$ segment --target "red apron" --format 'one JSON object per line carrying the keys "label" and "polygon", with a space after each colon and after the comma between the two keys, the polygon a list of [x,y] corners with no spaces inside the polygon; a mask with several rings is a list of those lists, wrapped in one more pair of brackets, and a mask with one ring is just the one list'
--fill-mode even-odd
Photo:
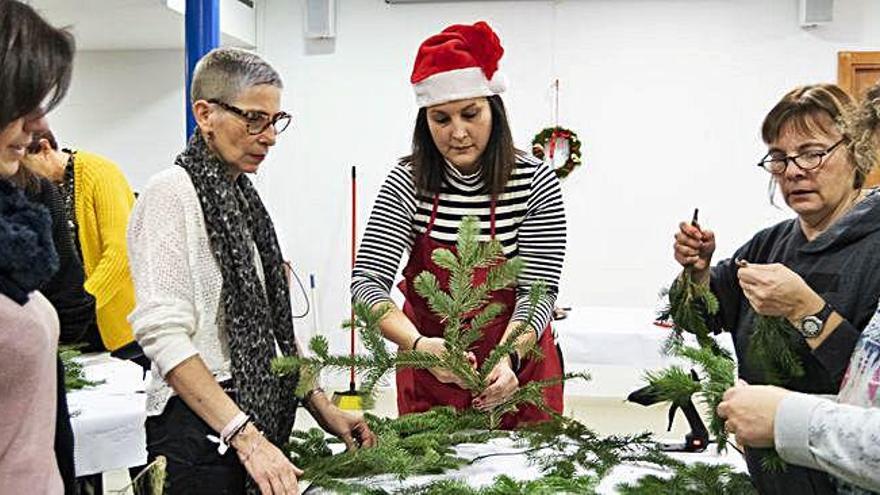
{"label": "red apron", "polygon": [[[437,215],[439,197],[435,196],[431,217],[425,233],[416,238],[407,264],[403,272],[404,280],[398,285],[406,299],[403,310],[421,334],[427,337],[443,337],[443,325],[438,317],[430,310],[426,300],[414,290],[414,281],[417,275],[426,270],[434,274],[443,290],[448,290],[449,276],[448,271],[436,265],[431,257],[434,250],[441,247],[449,249],[455,254],[456,247],[439,242],[429,237]],[[460,410],[471,407],[472,393],[455,385],[441,383],[426,369],[400,369],[396,376],[399,415],[426,411],[434,406],[450,405]],[[506,288],[490,293],[490,301],[503,304],[505,309],[500,315],[483,327],[483,336],[471,348],[480,366],[501,339],[511,318],[516,300],[515,288]],[[534,380],[544,380],[561,376],[562,370],[559,356],[552,331],[548,323],[538,344],[544,359],[524,360],[518,378],[521,385]],[[522,424],[549,420],[551,416],[532,405],[523,405],[515,412],[504,415],[500,425],[502,429],[512,429]],[[563,410],[563,388],[561,383],[543,389],[545,404],[561,414]],[[477,268],[474,273],[474,285],[483,284],[488,273],[488,268]],[[495,202],[493,198],[490,213],[491,237],[495,239]]]}

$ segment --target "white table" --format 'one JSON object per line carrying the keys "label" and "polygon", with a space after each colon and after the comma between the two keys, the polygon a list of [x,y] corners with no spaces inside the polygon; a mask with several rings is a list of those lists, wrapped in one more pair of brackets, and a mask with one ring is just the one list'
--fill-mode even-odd
{"label": "white table", "polygon": [[[527,457],[515,453],[524,450],[515,446],[512,441],[506,438],[497,438],[483,444],[462,444],[455,447],[456,454],[462,458],[469,459],[489,454],[506,454],[478,460],[474,463],[439,475],[413,476],[401,481],[391,476],[384,475],[357,481],[372,487],[381,488],[391,491],[404,490],[439,480],[460,480],[476,488],[492,484],[497,476],[506,475],[520,481],[536,479],[542,476],[539,467],[530,464]],[[621,464],[613,469],[601,482],[597,489],[599,494],[613,494],[620,483],[632,483],[644,476],[653,474],[662,477],[671,477],[671,472],[665,469],[639,464]],[[707,451],[700,453],[675,453],[670,456],[689,464],[700,462],[708,464],[729,464],[736,472],[746,472],[747,468],[744,460],[736,451],[730,450],[720,455],[716,453],[714,445]],[[308,495],[319,495],[333,493],[315,487],[307,491]]]}
{"label": "white table", "polygon": [[[645,384],[642,378],[644,371],[658,369],[674,364],[688,365],[680,360],[662,354],[663,345],[671,330],[654,324],[657,317],[657,308],[633,307],[574,307],[568,313],[568,318],[552,322],[564,355],[566,371],[587,371],[593,375],[593,380],[587,383],[566,384],[566,394],[623,399],[633,390]],[[733,348],[729,334],[722,334],[715,337],[720,345],[732,352]],[[696,345],[694,337],[686,334],[686,342]]]}
{"label": "white table", "polygon": [[142,368],[134,363],[110,357],[108,353],[83,355],[77,358],[83,365],[86,378],[93,381],[105,380],[103,384],[71,392],[67,396],[75,442],[75,467],[77,477],[146,464],[147,459],[145,431],[144,427],[146,399]]}

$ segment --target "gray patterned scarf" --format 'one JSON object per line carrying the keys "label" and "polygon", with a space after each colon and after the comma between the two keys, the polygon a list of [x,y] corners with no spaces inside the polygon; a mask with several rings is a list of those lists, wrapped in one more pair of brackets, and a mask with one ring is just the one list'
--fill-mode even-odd
{"label": "gray patterned scarf", "polygon": [[[243,173],[233,182],[228,174],[228,165],[210,151],[201,133],[197,130],[182,153],[176,157],[175,164],[185,169],[193,182],[202,208],[212,253],[221,270],[223,281],[221,301],[231,356],[232,377],[237,393],[237,404],[249,415],[270,441],[280,448],[289,440],[297,404],[294,394],[297,377],[279,377],[271,372],[271,360],[276,356],[275,341],[285,355],[293,355],[296,351],[288,285],[282,267],[283,261],[273,224],[256,190],[248,178]],[[265,276],[265,286],[259,279],[252,248],[255,242]]]}

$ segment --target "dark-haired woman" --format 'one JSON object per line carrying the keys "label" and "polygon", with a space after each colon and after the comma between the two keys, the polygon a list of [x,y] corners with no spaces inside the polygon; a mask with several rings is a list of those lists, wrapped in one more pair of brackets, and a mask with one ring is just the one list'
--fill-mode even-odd
{"label": "dark-haired woman", "polygon": [[7,180],[16,173],[33,134],[47,128],[45,114],[62,99],[69,85],[74,48],[70,35],[49,25],[30,7],[17,1],[0,0],[0,417],[0,492],[9,493],[62,494],[64,489],[53,448],[56,418],[58,318],[49,301],[38,291],[52,276],[58,267],[58,257],[53,246],[51,219],[47,210],[28,201],[22,192]]}
{"label": "dark-haired woman", "polygon": [[[481,364],[495,346],[505,341],[516,327],[527,320],[529,286],[542,279],[549,289],[539,305],[530,329],[516,344],[521,351],[536,340],[544,359],[527,361],[520,351],[501,361],[489,375],[489,388],[475,397],[451,374],[442,370],[399,370],[397,377],[399,414],[424,411],[437,405],[485,409],[501,404],[526,382],[560,376],[562,363],[549,325],[565,251],[566,221],[559,183],[551,168],[515,150],[500,94],[507,86],[497,66],[503,52],[498,37],[484,21],[472,25],[454,25],[427,39],[419,48],[411,80],[419,107],[413,138],[412,153],[390,172],[376,200],[355,264],[351,290],[354,299],[375,306],[391,303],[389,293],[404,251],[410,251],[401,288],[407,300],[402,310],[393,307],[380,326],[385,337],[403,349],[414,349],[439,355],[444,352],[443,324],[412,287],[415,276],[424,271],[435,273],[445,289],[449,273],[433,263],[431,253],[437,247],[453,247],[460,221],[468,215],[480,218],[480,241],[499,240],[507,258],[519,255],[526,264],[515,289],[497,290],[490,298],[505,305],[505,312],[487,325],[472,351],[477,364]],[[549,419],[547,414],[534,406],[526,406],[502,419],[502,428]],[[557,385],[544,390],[545,405],[562,412],[562,385]]]}

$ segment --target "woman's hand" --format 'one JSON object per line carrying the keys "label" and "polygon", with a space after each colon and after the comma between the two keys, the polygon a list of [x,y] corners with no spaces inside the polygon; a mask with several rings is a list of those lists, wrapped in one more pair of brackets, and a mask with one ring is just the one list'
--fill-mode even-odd
{"label": "woman's hand", "polygon": [[703,229],[686,222],[679,223],[679,231],[674,236],[674,257],[676,261],[684,267],[691,267],[699,275],[703,274],[710,268],[712,256],[716,247],[714,233],[710,230]]}
{"label": "woman's hand", "polygon": [[303,471],[294,466],[284,453],[264,437],[253,425],[250,424],[232,440],[232,445],[249,475],[255,480],[263,495],[298,495],[299,491],[297,478],[302,475]]}
{"label": "woman's hand", "polygon": [[330,402],[322,392],[315,392],[310,396],[307,407],[318,424],[326,431],[340,438],[345,444],[348,450],[352,450],[362,447],[368,448],[376,445],[377,438],[365,421],[362,414],[341,410]]}
{"label": "woman's hand", "polygon": [[793,325],[798,326],[803,317],[819,312],[825,304],[823,299],[811,289],[799,275],[780,263],[768,264],[753,264],[745,262],[740,262],[740,267],[737,274],[741,288],[751,305],[758,314],[766,316],[781,316],[787,318]]}
{"label": "woman's hand", "polygon": [[[444,339],[432,337],[423,337],[419,339],[415,350],[432,354],[439,357],[443,355],[446,351]],[[465,389],[465,382],[455,374],[448,370],[440,368],[431,368],[428,370],[440,383],[451,383]],[[472,352],[468,352],[466,357],[472,368],[476,370],[477,366],[477,361],[475,356]]]}
{"label": "woman's hand", "polygon": [[756,448],[773,447],[774,441],[775,416],[780,402],[790,391],[778,387],[768,386],[749,385],[740,379],[738,384],[725,392],[722,402],[718,405],[717,410],[718,415],[725,420],[725,428],[728,433],[735,435],[738,444]]}
{"label": "woman's hand", "polygon": [[505,357],[492,369],[487,378],[488,386],[481,394],[472,401],[473,406],[480,410],[487,410],[495,407],[503,403],[513,395],[519,387],[519,382],[518,378],[512,369],[509,358]]}

